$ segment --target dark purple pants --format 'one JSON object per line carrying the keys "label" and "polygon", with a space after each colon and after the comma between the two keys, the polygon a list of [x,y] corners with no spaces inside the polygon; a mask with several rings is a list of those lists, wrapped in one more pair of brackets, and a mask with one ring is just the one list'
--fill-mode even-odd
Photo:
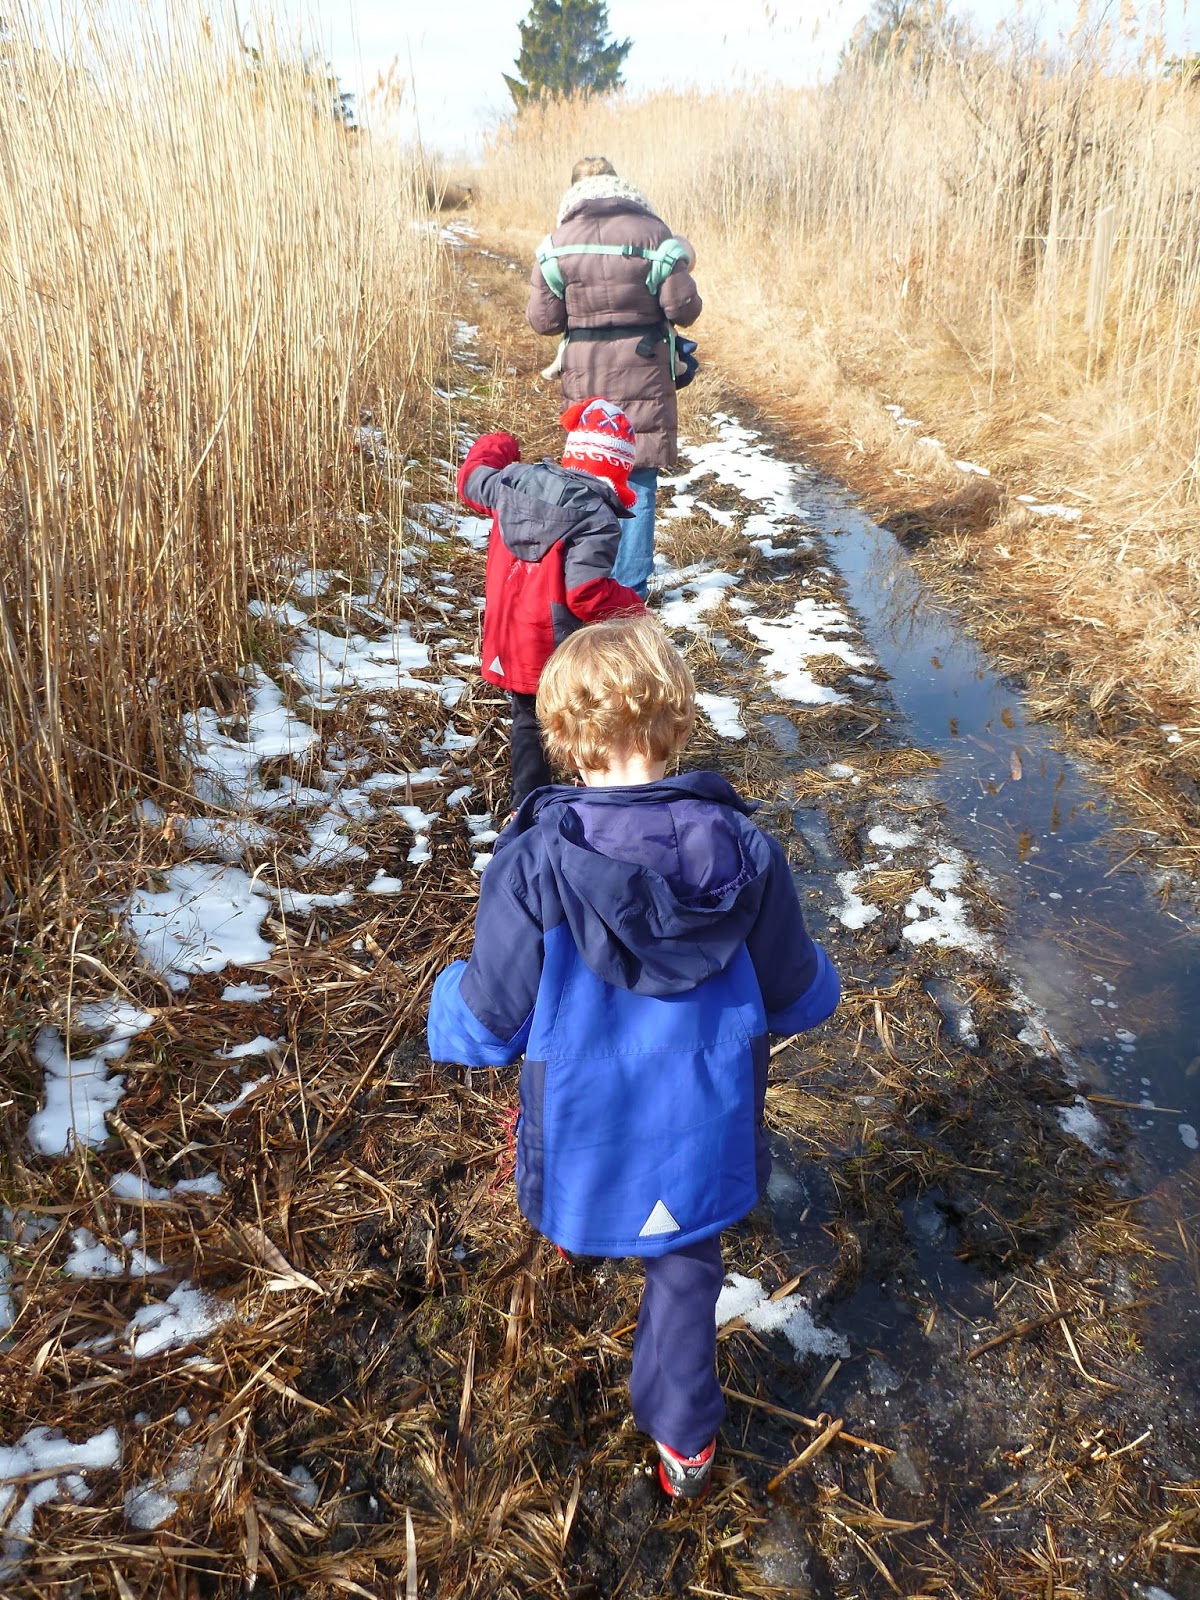
{"label": "dark purple pants", "polygon": [[536,695],[509,691],[511,713],[510,750],[511,788],[510,807],[514,812],[529,793],[554,781],[545,752],[535,709]]}
{"label": "dark purple pants", "polygon": [[725,1415],[725,1403],[716,1374],[716,1304],[724,1279],[719,1234],[661,1257],[645,1259],[645,1284],[634,1343],[630,1390],[636,1428],[683,1455],[695,1456],[711,1442]]}

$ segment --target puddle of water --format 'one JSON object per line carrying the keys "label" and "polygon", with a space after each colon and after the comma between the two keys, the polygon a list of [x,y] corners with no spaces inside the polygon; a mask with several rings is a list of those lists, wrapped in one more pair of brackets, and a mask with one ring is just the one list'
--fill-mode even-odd
{"label": "puddle of water", "polygon": [[[1115,813],[1099,786],[1054,745],[1050,730],[1028,720],[1019,694],[991,669],[982,653],[926,588],[895,538],[874,524],[834,485],[806,483],[806,511],[823,533],[876,658],[891,676],[888,691],[909,721],[912,741],[940,756],[941,768],[928,779],[934,796],[946,809],[952,831],[992,881],[1010,916],[1004,941],[1006,964],[1050,1028],[1098,1087],[1139,1107],[1129,1112],[1140,1152],[1154,1173],[1165,1174],[1193,1159],[1188,1133],[1200,1125],[1200,932],[1160,904],[1144,871],[1123,860],[1129,847],[1114,837]],[[1170,1116],[1138,1105],[1144,1100],[1182,1113]]]}

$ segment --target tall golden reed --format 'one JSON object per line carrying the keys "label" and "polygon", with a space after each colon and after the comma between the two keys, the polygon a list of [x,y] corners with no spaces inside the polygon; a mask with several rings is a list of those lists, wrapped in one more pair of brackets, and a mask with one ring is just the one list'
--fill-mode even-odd
{"label": "tall golden reed", "polygon": [[986,51],[936,61],[926,77],[893,67],[851,70],[811,92],[764,88],[709,95],[669,90],[645,98],[550,104],[531,109],[494,135],[483,164],[481,187],[494,217],[531,233],[547,228],[576,154],[603,151],[697,244],[708,304],[722,333],[740,322],[748,350],[770,353],[790,341],[883,363],[879,381],[915,405],[931,394],[970,437],[1004,449],[1022,434],[1007,427],[1014,415],[1031,423],[1026,442],[1055,451],[1124,498],[1136,483],[1145,503],[1181,513],[1200,496],[1200,91],[1164,74],[1151,42],[1140,72],[1113,70],[1099,54],[1057,61],[1037,51]]}
{"label": "tall golden reed", "polygon": [[207,672],[242,660],[248,585],[298,540],[319,551],[352,473],[351,430],[364,403],[400,448],[417,405],[437,323],[438,241],[419,219],[425,200],[412,165],[351,134],[335,119],[299,55],[268,44],[253,63],[241,45],[232,5],[153,8],[80,7],[51,29],[60,8],[33,2],[7,14],[0,50],[0,892],[18,894],[52,858],[73,858],[106,806],[126,804],[142,773],[171,778],[170,713],[196,693]]}

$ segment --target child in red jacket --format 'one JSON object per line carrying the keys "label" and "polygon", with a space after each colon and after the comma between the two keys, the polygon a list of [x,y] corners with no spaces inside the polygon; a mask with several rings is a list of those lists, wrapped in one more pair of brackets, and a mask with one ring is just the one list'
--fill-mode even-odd
{"label": "child in red jacket", "polygon": [[630,518],[636,496],[627,483],[635,461],[636,437],[622,410],[596,396],[569,408],[559,419],[568,433],[561,466],[549,460],[521,465],[519,442],[506,431],[485,435],[474,443],[458,473],[458,493],[465,503],[478,512],[492,511],[493,521],[487,559],[482,651],[482,677],[508,692],[511,706],[511,809],[515,811],[528,794],[552,781],[535,713],[535,697],[543,667],[558,644],[582,625],[616,616],[641,614],[645,608],[639,596],[611,578],[621,535],[620,520]]}

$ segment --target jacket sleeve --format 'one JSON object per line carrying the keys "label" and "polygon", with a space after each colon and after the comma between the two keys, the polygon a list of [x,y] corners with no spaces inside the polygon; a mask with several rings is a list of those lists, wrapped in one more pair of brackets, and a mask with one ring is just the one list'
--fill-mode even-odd
{"label": "jacket sleeve", "polygon": [[560,334],[566,330],[567,318],[565,301],[558,298],[547,286],[539,264],[535,261],[530,278],[530,293],[526,314],[528,323],[535,332],[542,335]]}
{"label": "jacket sleeve", "polygon": [[837,973],[822,947],[813,942],[807,931],[787,858],[779,842],[766,835],[772,857],[764,896],[756,923],[746,942],[757,975],[767,1015],[768,1031],[778,1034],[790,1034],[813,1028],[833,1013],[840,999],[840,984]]}
{"label": "jacket sleeve", "polygon": [[497,432],[482,436],[472,445],[458,472],[457,489],[459,496],[468,507],[481,514],[493,508],[495,499],[493,485],[497,472],[521,459],[520,445],[514,436],[506,432]]}
{"label": "jacket sleeve", "polygon": [[581,622],[588,623],[618,616],[640,615],[647,609],[637,592],[613,580],[611,575],[620,542],[621,529],[617,518],[613,517],[602,525],[589,527],[568,535],[563,544],[563,571],[567,607]]}
{"label": "jacket sleeve", "polygon": [[543,930],[529,906],[527,851],[512,848],[497,855],[482,877],[473,951],[469,962],[457,962],[440,973],[434,987],[427,1027],[428,1049],[432,1060],[473,1066],[509,1065],[523,1054],[529,1033],[543,963]]}
{"label": "jacket sleeve", "polygon": [[663,314],[672,323],[685,328],[695,322],[701,313],[703,303],[691,272],[686,262],[681,261],[670,274],[660,290],[659,299]]}

